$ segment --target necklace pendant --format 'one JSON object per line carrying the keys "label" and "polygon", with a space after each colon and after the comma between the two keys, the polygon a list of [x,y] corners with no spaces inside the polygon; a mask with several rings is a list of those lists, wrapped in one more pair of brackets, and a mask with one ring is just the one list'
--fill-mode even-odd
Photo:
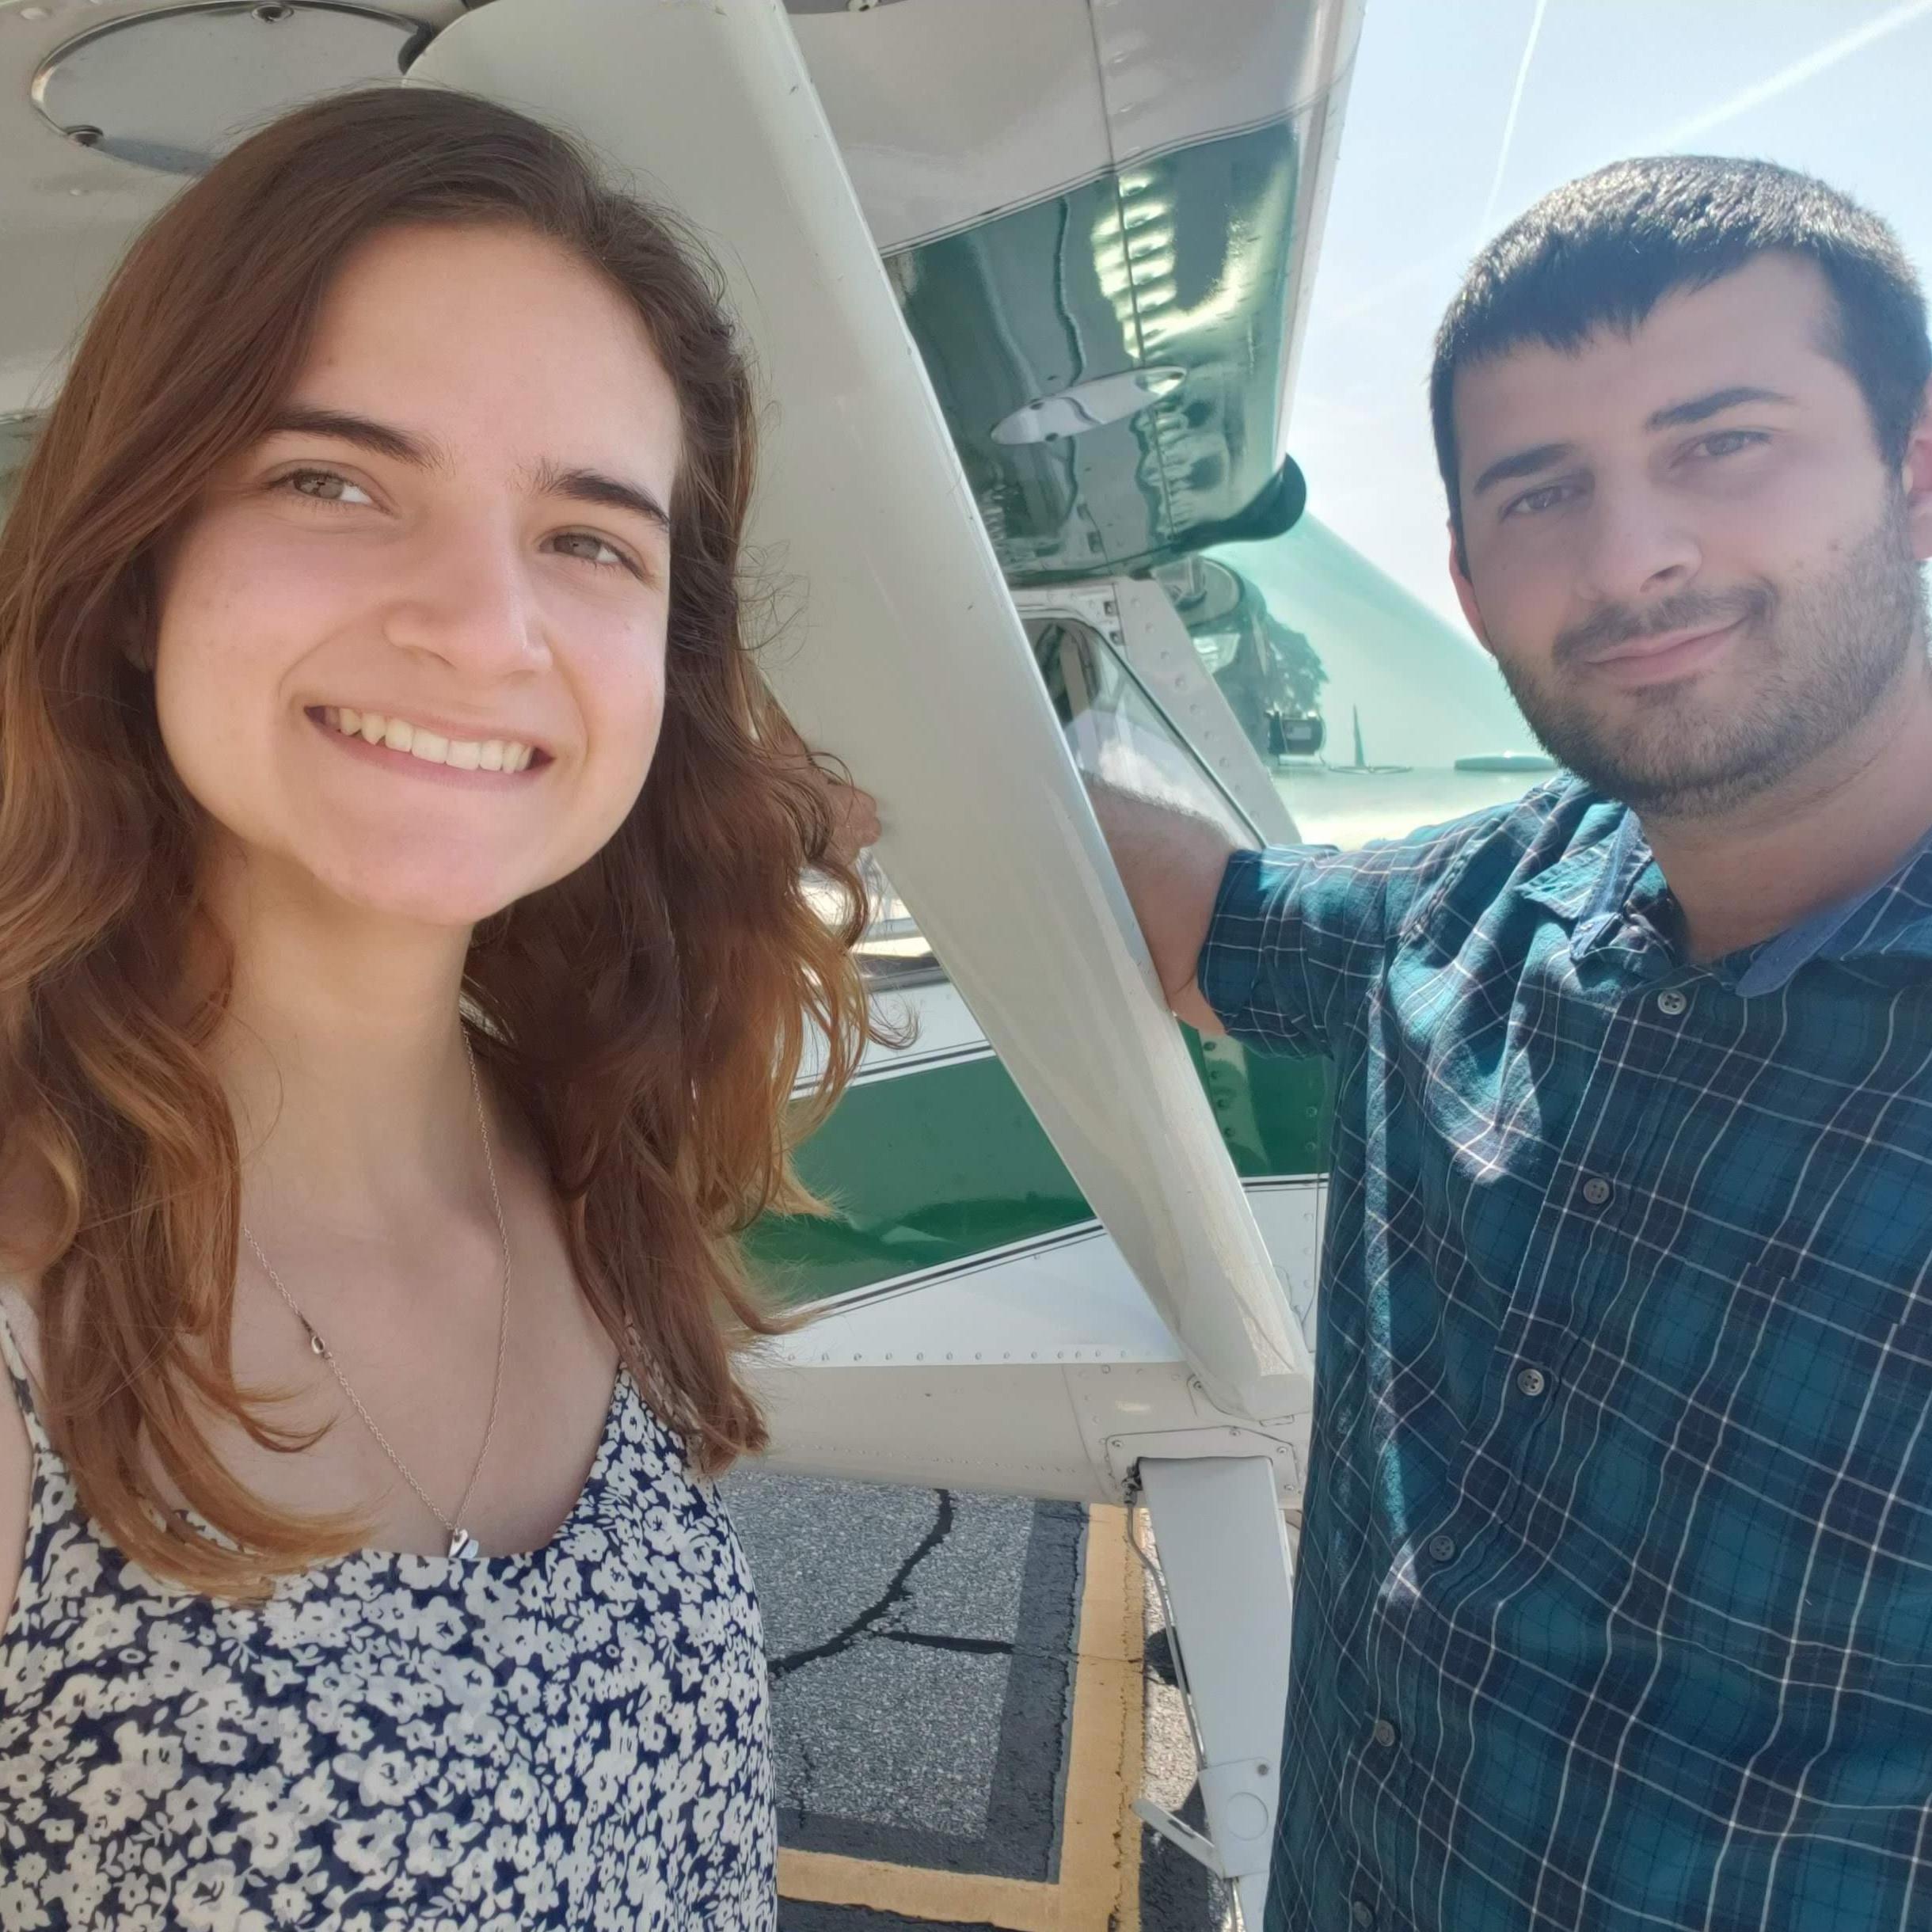
{"label": "necklace pendant", "polygon": [[451,1558],[466,1557],[477,1553],[477,1546],[474,1540],[466,1530],[458,1527],[453,1530],[447,1553]]}
{"label": "necklace pendant", "polygon": [[319,1334],[310,1325],[308,1331],[311,1351],[318,1356],[326,1360],[329,1351]]}

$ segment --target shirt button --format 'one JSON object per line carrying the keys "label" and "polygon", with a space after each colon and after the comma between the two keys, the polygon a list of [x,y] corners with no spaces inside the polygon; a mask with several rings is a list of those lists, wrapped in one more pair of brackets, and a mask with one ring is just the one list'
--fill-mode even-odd
{"label": "shirt button", "polygon": [[1358,1898],[1352,1902],[1351,1915],[1353,1923],[1366,1932],[1375,1924],[1375,1915],[1373,1908],[1366,1900]]}
{"label": "shirt button", "polygon": [[1546,1385],[1545,1375],[1541,1370],[1533,1367],[1521,1369],[1516,1378],[1517,1386],[1523,1394],[1532,1398],[1540,1396],[1545,1390]]}
{"label": "shirt button", "polygon": [[1690,1003],[1688,996],[1680,989],[1671,988],[1662,991],[1657,995],[1656,1002],[1658,1010],[1667,1017],[1675,1017],[1682,1016],[1687,1010]]}
{"label": "shirt button", "polygon": [[1600,1208],[1608,1203],[1612,1196],[1613,1189],[1609,1181],[1600,1177],[1592,1176],[1585,1180],[1581,1190],[1584,1200],[1592,1207]]}
{"label": "shirt button", "polygon": [[1428,1554],[1433,1561],[1439,1564],[1445,1564],[1454,1559],[1457,1549],[1455,1540],[1448,1534],[1439,1533],[1431,1538],[1428,1545]]}
{"label": "shirt button", "polygon": [[1371,1733],[1373,1742],[1378,1748],[1386,1751],[1393,1748],[1398,1740],[1398,1732],[1396,1726],[1385,1717],[1378,1719],[1374,1725]]}

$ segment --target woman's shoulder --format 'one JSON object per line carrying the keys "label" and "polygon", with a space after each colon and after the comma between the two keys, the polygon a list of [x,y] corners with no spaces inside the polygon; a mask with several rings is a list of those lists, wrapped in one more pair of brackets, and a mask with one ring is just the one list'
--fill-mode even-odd
{"label": "woman's shoulder", "polygon": [[0,1631],[11,1616],[25,1552],[32,1500],[35,1452],[15,1381],[28,1360],[32,1345],[29,1305],[23,1285],[13,1277],[0,1276],[0,1325],[5,1327],[4,1373],[0,1373]]}

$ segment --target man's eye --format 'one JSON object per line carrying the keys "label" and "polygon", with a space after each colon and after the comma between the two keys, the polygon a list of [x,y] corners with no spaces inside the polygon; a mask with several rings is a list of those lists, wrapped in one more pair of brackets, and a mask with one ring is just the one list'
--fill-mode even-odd
{"label": "man's eye", "polygon": [[1693,447],[1694,453],[1713,458],[1721,458],[1735,454],[1744,449],[1763,444],[1767,439],[1763,432],[1740,430],[1718,432],[1702,439]]}
{"label": "man's eye", "polygon": [[1557,507],[1574,493],[1576,485],[1566,482],[1546,485],[1527,493],[1512,500],[1502,512],[1504,517],[1527,515],[1533,515]]}

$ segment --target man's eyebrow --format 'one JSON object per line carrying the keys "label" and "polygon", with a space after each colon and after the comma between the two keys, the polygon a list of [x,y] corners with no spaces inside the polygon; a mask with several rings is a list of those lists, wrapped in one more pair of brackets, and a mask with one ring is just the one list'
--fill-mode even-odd
{"label": "man's eyebrow", "polygon": [[[1751,403],[1793,405],[1792,397],[1758,386],[1736,385],[1701,396],[1656,412],[1646,420],[1646,429],[1656,431],[1695,424],[1732,408]],[[1489,466],[1478,477],[1469,493],[1473,499],[1498,483],[1533,475],[1576,455],[1576,445],[1554,442],[1519,451]]]}
{"label": "man's eyebrow", "polygon": [[1471,497],[1478,496],[1497,484],[1532,475],[1576,456],[1576,445],[1557,442],[1528,448],[1506,457],[1489,466],[1477,478],[1470,492]]}
{"label": "man's eyebrow", "polygon": [[1656,412],[1647,420],[1646,428],[1655,431],[1694,424],[1730,409],[1746,403],[1767,403],[1790,405],[1792,397],[1757,386],[1741,385],[1723,389]]}
{"label": "man's eyebrow", "polygon": [[671,534],[670,515],[654,493],[639,484],[629,482],[595,470],[582,468],[561,468],[547,463],[538,469],[532,480],[538,493],[559,496],[588,504],[629,512],[656,526],[664,534]]}
{"label": "man's eyebrow", "polygon": [[[395,427],[348,412],[293,405],[279,412],[268,426],[267,434],[314,435],[342,440],[377,454],[420,468],[448,470],[452,465],[443,447]],[[652,492],[642,486],[591,469],[545,463],[534,471],[531,482],[537,493],[559,496],[587,504],[628,511],[669,534],[671,523],[667,511]]]}

